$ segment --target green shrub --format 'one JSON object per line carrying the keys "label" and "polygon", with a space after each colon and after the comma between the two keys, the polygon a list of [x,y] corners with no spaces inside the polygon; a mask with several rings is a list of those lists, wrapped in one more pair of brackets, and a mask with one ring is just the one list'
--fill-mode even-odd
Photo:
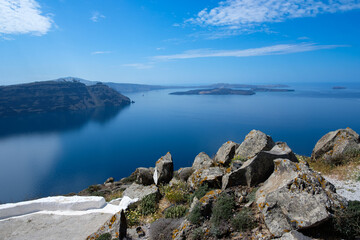
{"label": "green shrub", "polygon": [[344,238],[349,239],[355,239],[356,237],[360,237],[360,201],[349,201],[349,204],[347,208],[343,210],[337,210],[334,215],[334,226],[335,230],[341,234]]}
{"label": "green shrub", "polygon": [[154,194],[152,194],[145,197],[141,200],[140,207],[140,211],[142,215],[149,215],[155,213],[157,209],[157,196]]}
{"label": "green shrub", "polygon": [[254,188],[253,188],[251,192],[246,196],[246,200],[249,202],[251,201],[255,201],[256,195],[256,193],[258,189],[258,187]]}
{"label": "green shrub", "polygon": [[252,209],[245,208],[243,209],[235,215],[235,217],[231,220],[231,224],[235,230],[242,232],[254,228],[256,225],[256,221],[254,221],[253,214],[251,210]]}
{"label": "green shrub", "polygon": [[190,237],[191,240],[201,240],[203,235],[203,231],[201,227],[197,227],[199,228],[194,229],[191,234]]}
{"label": "green shrub", "polygon": [[232,215],[232,211],[233,211],[235,207],[235,203],[234,196],[232,195],[225,194],[221,194],[213,206],[212,211],[212,215],[210,220],[212,224],[216,227],[218,227],[222,221],[226,221],[229,220]]}
{"label": "green shrub", "polygon": [[235,158],[232,159],[232,161],[239,160],[242,162],[246,162],[248,159],[245,157],[239,156],[241,155],[237,155],[233,157]]}
{"label": "green shrub", "polygon": [[201,204],[199,203],[197,203],[194,207],[192,211],[190,213],[188,217],[188,219],[192,224],[196,225],[200,225],[200,223],[203,219],[203,217],[201,213]]}
{"label": "green shrub", "polygon": [[181,182],[179,183],[173,184],[172,186],[168,185],[167,186],[163,186],[162,189],[163,194],[167,200],[168,200],[172,203],[184,203],[188,201],[190,196],[189,193],[188,187],[187,187],[186,183]]}
{"label": "green shrub", "polygon": [[190,201],[191,203],[196,196],[199,200],[200,199],[204,196],[205,196],[207,192],[211,190],[208,186],[207,184],[203,184],[205,185],[201,185],[191,196]]}
{"label": "green shrub", "polygon": [[97,185],[93,185],[89,186],[87,190],[88,190],[89,193],[91,193],[99,191],[101,188],[101,186]]}
{"label": "green shrub", "polygon": [[171,208],[166,209],[165,214],[165,218],[179,218],[183,217],[186,213],[187,209],[186,207],[181,205],[176,205],[178,206],[169,207]]}
{"label": "green shrub", "polygon": [[130,227],[138,225],[140,221],[141,213],[138,208],[135,209],[131,210],[127,210],[125,213],[125,214],[127,221],[127,225]]}
{"label": "green shrub", "polygon": [[96,239],[97,240],[111,240],[112,238],[111,234],[110,233],[107,233],[103,234]]}

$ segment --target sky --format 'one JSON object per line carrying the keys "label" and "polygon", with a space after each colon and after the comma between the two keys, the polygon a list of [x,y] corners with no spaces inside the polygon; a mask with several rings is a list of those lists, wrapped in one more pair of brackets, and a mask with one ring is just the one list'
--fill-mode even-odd
{"label": "sky", "polygon": [[207,0],[18,0],[0,0],[0,85],[4,85],[55,79],[70,76],[96,81],[154,84],[171,84],[248,83],[271,83],[360,82],[360,0]]}

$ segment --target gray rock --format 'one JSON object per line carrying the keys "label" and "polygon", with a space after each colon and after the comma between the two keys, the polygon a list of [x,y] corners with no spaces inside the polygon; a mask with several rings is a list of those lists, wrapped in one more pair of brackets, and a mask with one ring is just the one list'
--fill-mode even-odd
{"label": "gray rock", "polygon": [[311,156],[312,160],[318,160],[323,159],[327,160],[352,150],[360,150],[360,139],[358,134],[350,128],[342,129],[330,132],[321,138],[317,143],[314,148]]}
{"label": "gray rock", "polygon": [[210,187],[218,188],[221,187],[222,178],[224,174],[223,170],[219,167],[211,167],[207,169],[200,169],[194,172],[189,178],[187,182],[188,184],[191,188],[196,189],[201,185],[206,184]]}
{"label": "gray rock", "polygon": [[101,226],[100,227],[96,232],[88,236],[86,239],[96,239],[100,236],[104,234],[109,233],[112,237],[113,238],[125,239],[127,234],[127,222],[124,211],[123,209],[122,211],[117,213],[114,215]]}
{"label": "gray rock", "polygon": [[191,175],[194,171],[193,168],[189,167],[185,167],[187,168],[180,168],[178,171],[178,176],[180,180],[186,182]]}
{"label": "gray rock", "polygon": [[172,219],[168,218],[168,219],[161,218],[152,223],[151,224],[149,234],[150,236],[150,240],[160,240],[158,239],[169,240],[174,239],[173,232],[176,229],[181,225],[184,220],[183,218],[177,219]]}
{"label": "gray rock", "polygon": [[346,200],[337,194],[334,186],[328,182],[319,174],[313,171],[303,163],[295,163],[285,159],[275,159],[275,171],[264,184],[256,193],[256,202],[259,209],[262,213],[264,217],[265,223],[269,230],[274,236],[279,237],[286,232],[293,230],[309,228],[314,227],[328,220],[331,216],[331,212],[336,208],[344,208],[347,204]]}
{"label": "gray rock", "polygon": [[231,171],[234,171],[242,167],[243,163],[241,160],[233,160],[231,163]]}
{"label": "gray rock", "polygon": [[142,168],[137,168],[133,174],[134,174],[136,179],[136,183],[144,185],[149,185],[154,184],[153,173],[154,175],[154,169],[151,170],[150,168],[144,168],[140,167]]}
{"label": "gray rock", "polygon": [[161,157],[156,163],[156,164],[153,176],[154,181],[156,185],[169,183],[171,180],[173,176],[173,162],[171,154],[168,152],[165,156]]}
{"label": "gray rock", "polygon": [[250,159],[257,155],[259,152],[264,151],[268,151],[272,149],[275,145],[275,143],[270,136],[269,136],[262,132],[258,130],[252,130],[245,138],[245,139],[236,150],[235,155],[241,158],[248,159]]}
{"label": "gray rock", "polygon": [[293,230],[289,232],[284,234],[281,238],[278,238],[278,240],[310,240],[313,238],[308,237],[297,231]]}
{"label": "gray rock", "polygon": [[221,146],[217,152],[214,159],[215,163],[216,163],[222,166],[228,166],[231,162],[235,155],[235,152],[239,144],[236,143],[232,141],[228,141]]}
{"label": "gray rock", "polygon": [[135,183],[133,183],[123,192],[123,196],[127,196],[131,198],[132,199],[138,198],[140,202],[145,196],[147,196],[153,194],[159,195],[159,191],[157,187],[158,186],[153,185],[149,186],[146,186]]}
{"label": "gray rock", "polygon": [[192,166],[192,169],[195,171],[204,168],[208,168],[214,166],[214,162],[206,153],[202,152],[196,156]]}
{"label": "gray rock", "polygon": [[274,164],[273,160],[280,158],[290,159],[291,161],[298,162],[298,161],[295,155],[287,145],[286,143],[279,142],[269,151],[263,151],[259,153],[253,158],[245,162],[240,168],[225,175],[222,180],[222,188],[225,189],[230,187],[239,185],[248,186],[253,186],[265,181],[272,174],[274,170]]}

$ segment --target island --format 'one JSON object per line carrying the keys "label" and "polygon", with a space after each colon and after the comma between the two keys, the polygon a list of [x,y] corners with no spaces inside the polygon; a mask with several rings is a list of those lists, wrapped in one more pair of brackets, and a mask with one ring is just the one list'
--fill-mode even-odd
{"label": "island", "polygon": [[86,85],[77,81],[45,81],[41,82],[37,82],[6,86],[0,86],[0,116],[15,115],[25,113],[41,113],[61,110],[62,111],[73,111],[91,109],[99,107],[114,106],[124,106],[130,104],[131,100],[117,91],[101,83],[89,86]]}
{"label": "island", "polygon": [[250,90],[237,90],[226,88],[215,88],[213,89],[200,89],[192,90],[181,92],[175,92],[169,93],[172,95],[254,95],[255,93],[254,91]]}
{"label": "island", "polygon": [[347,88],[343,86],[342,86],[335,86],[331,88],[334,90],[342,90]]}

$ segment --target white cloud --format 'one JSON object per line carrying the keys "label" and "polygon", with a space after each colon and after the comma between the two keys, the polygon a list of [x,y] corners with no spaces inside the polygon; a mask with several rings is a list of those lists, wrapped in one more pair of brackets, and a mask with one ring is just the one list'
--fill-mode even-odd
{"label": "white cloud", "polygon": [[314,51],[316,50],[329,49],[341,47],[346,47],[343,45],[323,45],[309,44],[304,43],[300,44],[283,44],[270,46],[266,47],[254,48],[239,50],[219,50],[203,49],[187,51],[183,53],[171,55],[166,55],[156,56],[152,58],[155,60],[164,60],[187,59],[198,58],[221,57],[251,57],[255,56],[276,55],[281,55],[294,53]]}
{"label": "white cloud", "polygon": [[105,54],[109,54],[113,52],[110,51],[97,51],[90,53],[93,55]]}
{"label": "white cloud", "polygon": [[34,0],[0,0],[0,34],[23,34],[44,35],[49,31],[51,27],[53,22],[49,15],[43,15],[40,9],[40,5]]}
{"label": "white cloud", "polygon": [[149,69],[153,68],[153,63],[146,63],[148,64],[140,63],[135,63],[131,64],[124,64],[121,66],[125,67],[129,67],[139,69]]}
{"label": "white cloud", "polygon": [[230,29],[247,29],[262,25],[266,23],[277,22],[282,22],[288,19],[307,17],[313,17],[319,14],[347,11],[360,8],[360,0],[226,0],[219,3],[219,6],[212,9],[205,8],[197,14],[197,17],[188,20],[186,21],[205,26],[211,26],[224,27]]}
{"label": "white cloud", "polygon": [[90,17],[91,21],[95,22],[98,22],[101,18],[105,18],[105,16],[100,13],[96,11],[96,12],[93,13],[91,19]]}

